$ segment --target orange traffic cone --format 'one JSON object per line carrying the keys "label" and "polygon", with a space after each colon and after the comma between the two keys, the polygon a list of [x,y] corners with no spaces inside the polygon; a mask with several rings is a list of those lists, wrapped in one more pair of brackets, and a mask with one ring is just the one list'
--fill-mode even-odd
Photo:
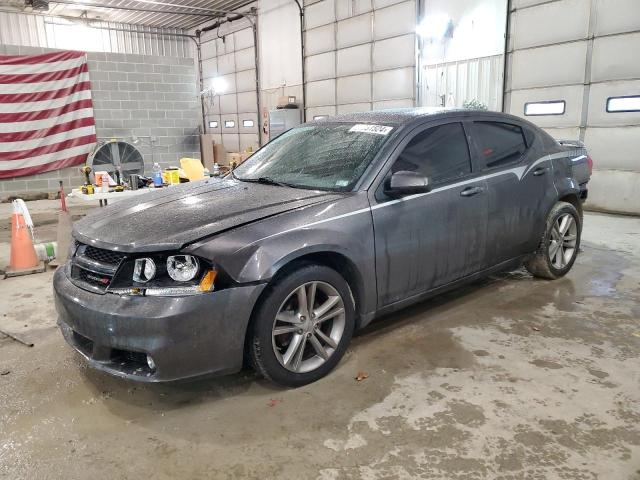
{"label": "orange traffic cone", "polygon": [[26,225],[23,215],[19,213],[13,213],[12,218],[11,251],[10,262],[10,270],[19,270],[33,268],[38,265],[38,260],[29,231]]}
{"label": "orange traffic cone", "polygon": [[15,211],[12,216],[12,222],[10,264],[4,276],[9,277],[44,271],[44,265],[37,257],[29,229],[26,224],[23,214]]}

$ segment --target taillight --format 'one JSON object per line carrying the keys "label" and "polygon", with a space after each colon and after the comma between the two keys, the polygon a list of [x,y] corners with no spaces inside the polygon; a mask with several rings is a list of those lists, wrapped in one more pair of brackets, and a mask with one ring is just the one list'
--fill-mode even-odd
{"label": "taillight", "polygon": [[593,166],[593,162],[592,158],[588,155],[587,156],[587,163],[590,174],[592,174]]}

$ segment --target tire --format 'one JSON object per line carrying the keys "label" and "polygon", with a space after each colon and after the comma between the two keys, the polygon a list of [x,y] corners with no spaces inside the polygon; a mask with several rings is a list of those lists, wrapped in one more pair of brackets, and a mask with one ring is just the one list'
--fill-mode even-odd
{"label": "tire", "polygon": [[[582,225],[581,216],[572,204],[565,202],[559,202],[554,205],[547,218],[545,230],[538,249],[534,255],[525,262],[525,266],[530,273],[538,278],[553,279],[560,278],[570,271],[576,259],[580,245]],[[568,224],[563,234],[561,230],[564,226],[565,218]]]}
{"label": "tire", "polygon": [[[334,270],[325,266],[313,264],[303,264],[285,276],[278,279],[269,287],[254,313],[249,334],[249,351],[253,367],[268,380],[286,387],[298,387],[314,382],[328,374],[337,364],[344,354],[352,337],[355,325],[355,311],[353,298],[349,286],[342,276]],[[314,307],[310,312],[308,306],[310,299],[314,297]],[[307,300],[306,308],[302,306],[301,298]]]}

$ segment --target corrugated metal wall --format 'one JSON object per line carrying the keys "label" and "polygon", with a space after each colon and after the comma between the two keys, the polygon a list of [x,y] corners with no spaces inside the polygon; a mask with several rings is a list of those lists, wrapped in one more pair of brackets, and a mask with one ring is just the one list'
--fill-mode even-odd
{"label": "corrugated metal wall", "polygon": [[526,118],[543,127],[556,138],[570,138],[584,140],[594,160],[594,173],[590,185],[589,205],[594,208],[620,212],[640,213],[640,112],[607,112],[607,98],[640,94],[640,0],[512,0],[510,38],[507,68],[506,111],[523,116],[526,102],[565,101],[565,113],[558,115],[528,116]]}
{"label": "corrugated metal wall", "polygon": [[497,111],[501,109],[502,96],[504,55],[495,55],[484,57],[422,66],[424,74],[420,87],[420,97],[422,105],[431,106],[462,107],[466,100],[477,100],[483,103],[491,110]]}
{"label": "corrugated metal wall", "polygon": [[397,107],[410,107],[414,105],[416,88],[415,73],[415,47],[416,1],[382,0],[322,0],[317,2],[305,2],[305,31],[307,119],[311,120],[314,116]]}
{"label": "corrugated metal wall", "polygon": [[[214,140],[223,144],[228,151],[237,152],[251,146],[256,149],[259,143],[258,134],[259,129],[256,84],[255,48],[252,28],[248,21],[241,20],[228,24],[224,24],[217,30],[208,32],[202,36],[202,63],[203,81],[205,89],[211,87],[214,79],[224,85],[224,91],[213,96],[204,95],[206,126],[206,131],[215,135]],[[213,126],[212,122],[217,122],[217,126]]]}
{"label": "corrugated metal wall", "polygon": [[91,25],[100,28],[91,28],[59,18],[28,14],[0,11],[0,44],[63,49],[81,49],[87,51],[180,57],[194,57],[192,41],[187,38],[170,35],[186,33],[176,29],[160,29],[149,27],[92,21]]}

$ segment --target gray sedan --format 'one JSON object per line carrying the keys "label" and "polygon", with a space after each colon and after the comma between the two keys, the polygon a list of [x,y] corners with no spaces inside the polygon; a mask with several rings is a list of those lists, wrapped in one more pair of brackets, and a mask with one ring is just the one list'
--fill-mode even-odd
{"label": "gray sedan", "polygon": [[497,271],[525,265],[533,275],[554,280],[570,271],[579,250],[583,205],[591,172],[591,160],[578,142],[560,143],[529,122],[505,114],[474,111],[411,109],[344,115],[308,123],[288,131],[264,147],[224,179],[211,179],[158,191],[97,211],[75,224],[71,258],[53,277],[60,329],[69,343],[94,367],[129,379],[154,382],[239,371],[245,358],[265,377],[285,386],[299,386],[317,380],[333,369],[344,353],[355,330],[364,327],[376,317]]}

